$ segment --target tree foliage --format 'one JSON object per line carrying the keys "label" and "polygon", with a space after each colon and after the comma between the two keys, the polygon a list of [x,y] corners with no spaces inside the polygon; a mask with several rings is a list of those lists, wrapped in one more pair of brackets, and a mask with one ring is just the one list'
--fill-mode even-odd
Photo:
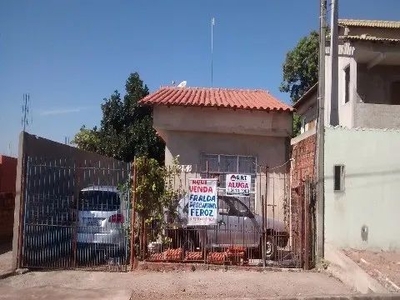
{"label": "tree foliage", "polygon": [[180,178],[180,174],[181,170],[179,165],[178,158],[175,158],[171,166],[162,166],[154,159],[149,159],[146,157],[140,157],[135,159],[136,180],[133,192],[135,192],[135,208],[140,217],[144,219],[148,223],[155,221],[163,221],[164,211],[166,208],[170,212],[175,212],[177,200],[184,194],[181,183],[176,185],[176,178]]}
{"label": "tree foliage", "polygon": [[99,133],[96,127],[92,129],[90,129],[86,128],[84,124],[80,129],[80,131],[76,134],[74,138],[73,143],[79,145],[78,147],[82,149],[84,149],[91,152],[98,152],[98,147],[100,143],[100,140]]}
{"label": "tree foliage", "polygon": [[84,125],[75,136],[73,142],[78,148],[94,152],[128,162],[133,161],[135,156],[147,156],[155,159],[159,162],[162,162],[164,158],[164,143],[153,128],[152,111],[151,107],[139,105],[139,101],[150,93],[148,88],[140,78],[139,73],[132,73],[128,78],[125,85],[125,91],[126,93],[122,99],[120,92],[116,91],[108,98],[106,98],[101,106],[102,112],[102,119],[99,128],[87,129]]}
{"label": "tree foliage", "polygon": [[135,179],[135,183],[132,187],[132,192],[135,193],[135,210],[139,217],[134,229],[137,234],[142,235],[147,231],[144,229],[150,225],[151,230],[147,232],[145,240],[149,240],[153,241],[158,240],[165,244],[171,243],[171,240],[165,236],[165,229],[168,221],[166,218],[177,216],[177,207],[179,199],[185,195],[180,177],[181,173],[181,169],[178,161],[178,157],[175,158],[171,166],[162,166],[154,159],[149,159],[146,157],[135,158],[134,167],[136,171]]}
{"label": "tree foliage", "polygon": [[280,91],[290,93],[290,96],[293,103],[297,101],[302,95],[318,81],[318,63],[319,41],[319,35],[316,31],[312,31],[308,36],[302,38],[295,47],[286,54],[286,58],[283,67],[283,80],[280,87]]}

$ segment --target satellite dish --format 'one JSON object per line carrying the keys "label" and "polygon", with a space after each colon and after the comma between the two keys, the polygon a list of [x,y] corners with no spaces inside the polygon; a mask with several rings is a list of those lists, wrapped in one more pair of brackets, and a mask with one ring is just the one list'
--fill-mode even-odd
{"label": "satellite dish", "polygon": [[187,83],[187,81],[183,81],[176,87],[182,88],[186,87]]}

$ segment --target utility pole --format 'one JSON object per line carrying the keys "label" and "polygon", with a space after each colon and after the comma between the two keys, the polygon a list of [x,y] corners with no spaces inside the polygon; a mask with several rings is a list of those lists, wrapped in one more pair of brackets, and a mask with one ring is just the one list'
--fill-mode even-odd
{"label": "utility pole", "polygon": [[330,24],[331,24],[330,31],[330,66],[331,70],[330,75],[330,117],[329,124],[335,126],[339,125],[338,99],[338,4],[339,0],[331,0],[331,13]]}
{"label": "utility pole", "polygon": [[317,175],[316,200],[316,225],[317,229],[316,236],[317,243],[316,244],[316,250],[317,264],[324,258],[324,182],[324,124],[325,78],[325,54],[326,32],[326,0],[320,0],[320,21],[319,44],[319,73],[318,96],[318,112],[317,131],[316,135],[317,139],[316,152],[316,171]]}

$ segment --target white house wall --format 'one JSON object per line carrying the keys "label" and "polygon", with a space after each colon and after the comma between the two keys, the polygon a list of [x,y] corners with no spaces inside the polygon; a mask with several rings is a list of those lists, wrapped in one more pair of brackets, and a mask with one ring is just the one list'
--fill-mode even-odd
{"label": "white house wall", "polygon": [[[348,248],[380,250],[400,250],[400,220],[399,216],[400,208],[399,194],[400,178],[400,132],[396,131],[347,129],[326,127],[325,144],[325,241],[339,248]],[[334,191],[334,165],[344,165],[344,191]],[[362,239],[362,229],[367,230],[367,241]]]}
{"label": "white house wall", "polygon": [[[284,203],[285,187],[288,183],[287,180],[290,138],[292,130],[292,114],[287,112],[274,112],[241,110],[191,107],[173,107],[155,106],[153,112],[153,126],[166,143],[165,162],[167,166],[172,164],[174,157],[179,156],[179,164],[189,166],[190,171],[185,174],[183,185],[187,187],[188,177],[199,176],[197,167],[201,162],[201,154],[241,155],[255,157],[259,166],[257,172],[255,208],[257,213],[261,213],[261,196],[266,194],[265,170],[266,166],[274,169],[269,172],[268,185],[268,203],[276,203],[276,207],[268,206],[268,216],[272,217],[273,211],[277,219],[283,220]],[[285,166],[278,168],[274,168],[283,164]]]}
{"label": "white house wall", "polygon": [[[354,126],[354,106],[356,101],[357,85],[357,64],[353,56],[354,52],[354,47],[352,47],[347,43],[339,45],[338,66],[338,103],[339,125],[351,128]],[[325,59],[326,66],[325,90],[325,125],[330,125],[331,103],[331,59],[328,50]],[[350,66],[350,89],[349,102],[345,103],[345,73],[344,71],[347,66]]]}
{"label": "white house wall", "polygon": [[173,130],[195,132],[226,133],[233,134],[268,136],[276,136],[287,137],[291,135],[292,129],[292,118],[290,113],[286,112],[278,112],[256,111],[245,110],[221,109],[207,107],[203,108],[195,107],[176,107],[156,106],[154,109],[154,114],[153,118],[154,126],[157,130]]}
{"label": "white house wall", "polygon": [[[166,143],[165,164],[170,165],[175,157],[179,155],[179,164],[192,166],[192,170],[191,174],[187,174],[187,178],[193,177],[196,170],[200,164],[200,158],[202,153],[209,154],[240,155],[256,157],[259,166],[256,185],[256,212],[261,213],[261,195],[265,195],[265,166],[275,167],[283,164],[288,161],[289,153],[288,154],[289,139],[281,137],[270,137],[243,135],[177,131],[164,131],[162,135]],[[276,169],[270,171],[267,198],[272,202],[276,202],[275,214],[277,218],[283,219],[283,208],[284,186],[289,182],[285,182],[284,174],[287,172],[288,164],[283,167]],[[269,215],[272,216],[272,207],[269,207]],[[187,182],[184,183],[185,187]]]}

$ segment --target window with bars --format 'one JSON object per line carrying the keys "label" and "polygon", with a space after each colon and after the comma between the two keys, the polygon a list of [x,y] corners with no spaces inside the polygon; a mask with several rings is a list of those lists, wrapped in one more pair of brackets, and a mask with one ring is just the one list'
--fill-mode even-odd
{"label": "window with bars", "polygon": [[234,155],[214,154],[201,154],[201,164],[200,168],[202,177],[218,178],[218,192],[221,196],[225,194],[226,186],[226,174],[244,174],[251,175],[251,183],[250,196],[244,197],[240,197],[243,202],[248,206],[251,211],[254,211],[255,207],[256,189],[256,179],[257,161],[255,157],[251,156]]}

